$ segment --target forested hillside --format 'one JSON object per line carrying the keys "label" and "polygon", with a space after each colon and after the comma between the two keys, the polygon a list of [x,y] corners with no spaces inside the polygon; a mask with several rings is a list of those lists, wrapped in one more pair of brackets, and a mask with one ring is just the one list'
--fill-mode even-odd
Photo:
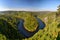
{"label": "forested hillside", "polygon": [[[40,14],[39,12],[37,16],[37,13],[34,15],[34,12],[12,12],[10,13],[10,12],[5,12],[5,13],[3,12],[4,14],[2,15],[2,14],[0,15],[0,40],[59,40],[60,39],[58,31],[59,32],[59,29],[60,27],[59,27],[60,25],[58,25],[60,23],[57,21],[58,18],[57,17],[55,12],[51,12],[51,13]],[[22,27],[24,27],[24,30],[26,30],[28,32],[28,34],[26,33],[24,34],[23,33],[21,33],[23,31],[19,30],[19,27],[22,25]],[[36,17],[39,18],[44,23],[44,28],[41,28],[42,27],[41,24],[39,24],[39,21],[37,21]],[[19,23],[20,23],[20,20],[23,20],[23,25],[22,25],[22,22],[21,25],[18,26]],[[39,26],[40,25],[40,28],[38,28]],[[28,36],[29,33],[29,36]],[[38,30],[36,31],[36,30]],[[21,28],[20,28],[21,29]],[[26,34],[26,35],[25,34]]]}

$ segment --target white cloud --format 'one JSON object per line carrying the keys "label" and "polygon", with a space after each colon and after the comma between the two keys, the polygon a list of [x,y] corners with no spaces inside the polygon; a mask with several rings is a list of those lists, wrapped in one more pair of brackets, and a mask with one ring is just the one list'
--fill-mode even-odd
{"label": "white cloud", "polygon": [[9,10],[14,11],[39,11],[37,9],[25,8],[1,8],[0,6],[0,11],[7,11]]}
{"label": "white cloud", "polygon": [[9,11],[7,10],[14,11],[55,11],[57,10],[49,9],[41,9],[35,8],[37,9],[29,8],[8,8],[0,7],[0,11]]}

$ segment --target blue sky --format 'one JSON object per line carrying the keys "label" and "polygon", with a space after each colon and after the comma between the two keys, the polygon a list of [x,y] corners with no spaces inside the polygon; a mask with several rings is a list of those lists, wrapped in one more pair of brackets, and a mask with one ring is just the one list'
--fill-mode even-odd
{"label": "blue sky", "polygon": [[0,12],[2,10],[13,9],[18,10],[22,9],[23,10],[36,10],[49,11],[56,11],[57,7],[60,3],[60,0],[0,0]]}

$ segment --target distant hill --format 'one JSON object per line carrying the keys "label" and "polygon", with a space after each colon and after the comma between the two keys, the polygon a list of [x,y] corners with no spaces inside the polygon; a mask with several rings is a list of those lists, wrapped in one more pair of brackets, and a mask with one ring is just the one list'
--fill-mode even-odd
{"label": "distant hill", "polygon": [[11,14],[12,13],[17,13],[20,12],[18,13],[25,12],[31,13],[35,15],[44,14],[52,13],[52,11],[0,11],[0,14],[5,13],[3,14],[7,13]]}

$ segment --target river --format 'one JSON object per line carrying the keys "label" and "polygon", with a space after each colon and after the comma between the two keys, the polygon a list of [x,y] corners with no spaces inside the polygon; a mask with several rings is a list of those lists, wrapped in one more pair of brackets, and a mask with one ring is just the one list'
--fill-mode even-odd
{"label": "river", "polygon": [[37,21],[38,21],[38,25],[39,25],[36,31],[32,32],[28,32],[28,31],[24,29],[24,20],[20,19],[18,25],[18,31],[25,37],[31,37],[32,36],[41,29],[43,29],[45,27],[45,23],[43,21],[36,17]]}

